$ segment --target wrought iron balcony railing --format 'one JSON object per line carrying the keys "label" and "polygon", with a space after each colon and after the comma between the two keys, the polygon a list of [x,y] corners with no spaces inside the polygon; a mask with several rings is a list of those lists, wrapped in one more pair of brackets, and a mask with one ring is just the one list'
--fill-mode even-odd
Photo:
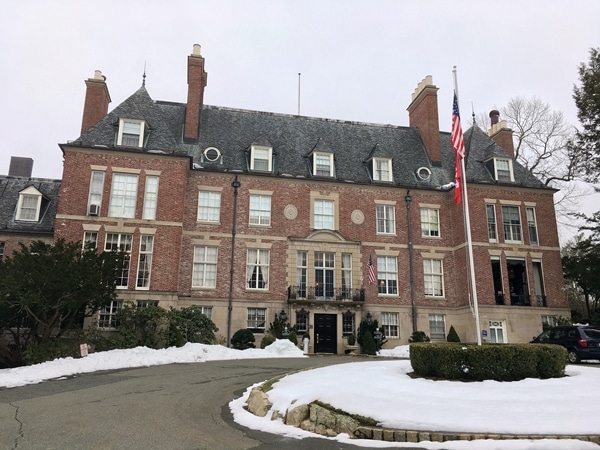
{"label": "wrought iron balcony railing", "polygon": [[365,298],[364,289],[361,288],[357,289],[339,288],[316,286],[288,286],[288,300],[307,300],[330,301],[345,301],[364,302]]}
{"label": "wrought iron balcony railing", "polygon": [[[510,294],[510,304],[516,306],[532,306],[531,302],[532,300],[535,302],[534,306],[541,307],[547,307],[546,296],[544,295],[537,295],[531,296],[528,294],[519,295],[515,294]],[[497,305],[505,305],[505,295],[501,292],[495,293],[495,301]]]}

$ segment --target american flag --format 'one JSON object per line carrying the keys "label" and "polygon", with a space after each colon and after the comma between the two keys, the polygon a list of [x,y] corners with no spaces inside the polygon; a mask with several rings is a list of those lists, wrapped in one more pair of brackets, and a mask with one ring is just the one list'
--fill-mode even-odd
{"label": "american flag", "polygon": [[465,155],[465,147],[460,119],[457,95],[454,93],[452,120],[451,141],[452,147],[456,155],[455,170],[455,188],[454,195],[456,204],[460,204],[462,195],[462,179],[461,162]]}
{"label": "american flag", "polygon": [[373,284],[376,280],[373,263],[372,262],[371,256],[369,256],[368,264],[369,280],[369,284]]}

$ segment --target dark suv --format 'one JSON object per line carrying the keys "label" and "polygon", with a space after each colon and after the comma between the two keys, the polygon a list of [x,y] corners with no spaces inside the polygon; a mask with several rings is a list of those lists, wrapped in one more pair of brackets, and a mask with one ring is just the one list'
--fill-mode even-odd
{"label": "dark suv", "polygon": [[551,328],[545,331],[535,338],[531,343],[539,343],[560,345],[566,348],[568,352],[568,361],[571,363],[577,363],[583,360],[600,360],[600,327],[586,326],[577,326],[560,326]]}

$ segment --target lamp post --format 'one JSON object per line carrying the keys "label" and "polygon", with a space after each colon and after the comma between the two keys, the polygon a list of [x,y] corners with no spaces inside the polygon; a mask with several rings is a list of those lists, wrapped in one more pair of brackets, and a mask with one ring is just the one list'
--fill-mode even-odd
{"label": "lamp post", "polygon": [[235,178],[231,185],[234,190],[233,194],[234,194],[232,219],[231,246],[230,271],[229,289],[228,308],[227,333],[227,346],[230,347],[231,333],[232,309],[233,286],[234,274],[235,239],[236,233],[237,209],[238,189],[241,185],[235,174]]}
{"label": "lamp post", "polygon": [[286,322],[287,320],[287,316],[286,312],[282,309],[282,310],[279,314],[279,318],[282,324],[283,324],[282,337],[287,339],[290,333]]}
{"label": "lamp post", "polygon": [[412,228],[411,211],[412,196],[410,194],[410,190],[408,190],[404,198],[406,203],[407,215],[408,248],[409,260],[409,276],[410,292],[412,311],[412,321],[413,333],[417,331],[417,311],[415,298],[413,256]]}

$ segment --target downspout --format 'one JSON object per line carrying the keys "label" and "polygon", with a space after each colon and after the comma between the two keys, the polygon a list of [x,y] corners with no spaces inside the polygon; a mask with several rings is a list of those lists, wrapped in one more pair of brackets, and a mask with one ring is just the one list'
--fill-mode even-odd
{"label": "downspout", "polygon": [[412,196],[410,194],[410,190],[408,190],[404,198],[405,200],[407,212],[408,249],[409,259],[409,274],[410,292],[412,311],[412,321],[413,333],[417,331],[417,311],[415,298],[413,256],[412,228],[411,211]]}
{"label": "downspout", "polygon": [[233,194],[234,196],[233,207],[231,247],[230,268],[229,293],[228,304],[227,334],[227,346],[230,347],[231,333],[232,311],[233,284],[234,276],[234,271],[235,241],[236,233],[237,211],[238,188],[242,185],[238,180],[237,175],[235,175],[235,178],[231,185],[234,190]]}

